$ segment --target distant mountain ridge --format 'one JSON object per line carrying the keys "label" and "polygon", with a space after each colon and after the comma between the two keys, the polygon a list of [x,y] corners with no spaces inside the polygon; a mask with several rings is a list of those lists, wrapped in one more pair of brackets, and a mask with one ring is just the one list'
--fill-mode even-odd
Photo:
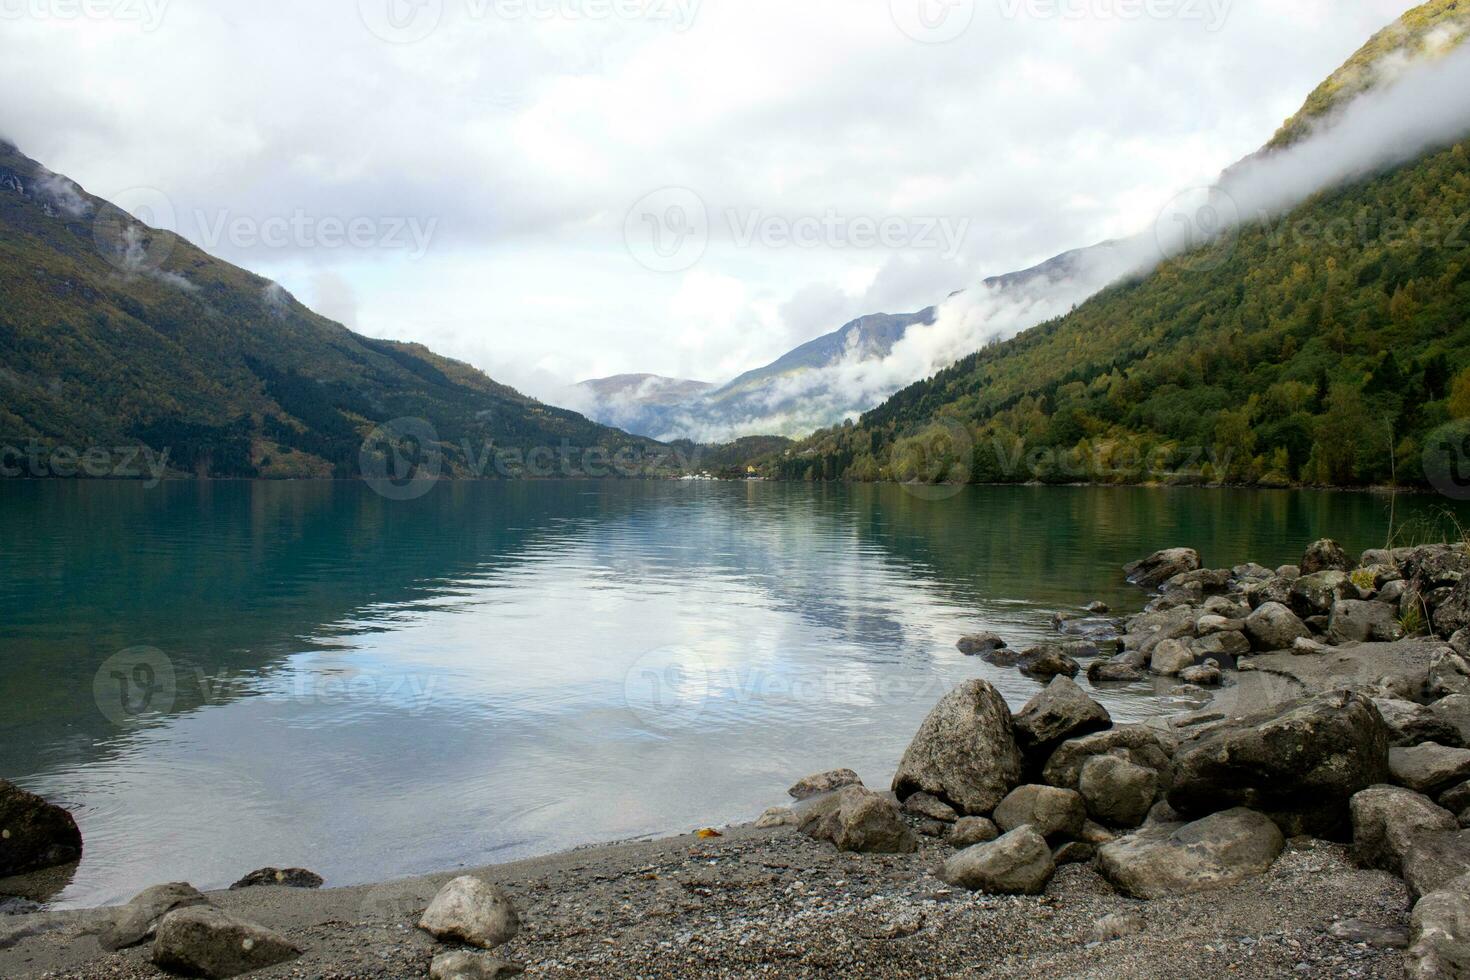
{"label": "distant mountain ridge", "polygon": [[412,435],[442,457],[442,475],[484,474],[487,447],[521,452],[565,445],[658,453],[656,444],[533,400],[466,365],[435,354],[421,345],[363,337],[301,305],[276,284],[209,255],[175,234],[147,227],[7,144],[0,141],[0,393],[0,446],[56,448],[145,447],[167,455],[171,469],[203,476],[252,477],[357,476],[365,459],[397,448],[367,446],[370,436],[398,437],[393,421],[408,418]]}

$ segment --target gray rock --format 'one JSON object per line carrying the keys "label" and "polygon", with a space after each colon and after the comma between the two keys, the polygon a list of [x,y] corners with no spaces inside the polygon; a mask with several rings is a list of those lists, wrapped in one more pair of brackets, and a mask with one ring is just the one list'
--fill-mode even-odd
{"label": "gray rock", "polygon": [[1055,871],[1053,855],[1044,838],[1030,826],[1023,826],[991,842],[975,845],[956,854],[945,862],[939,877],[948,884],[988,894],[1040,894]]}
{"label": "gray rock", "polygon": [[1142,560],[1128,564],[1123,568],[1128,581],[1146,588],[1155,588],[1176,575],[1197,570],[1201,567],[1200,557],[1196,551],[1186,548],[1177,548],[1159,551]]}
{"label": "gray rock", "polygon": [[1470,578],[1465,578],[1456,584],[1450,595],[1435,606],[1433,616],[1433,623],[1435,630],[1439,635],[1447,637],[1470,627]]}
{"label": "gray rock", "polygon": [[[1459,735],[1458,744],[1470,747],[1470,695],[1458,694],[1441,698],[1430,705],[1430,709],[1437,718],[1455,728]],[[1441,744],[1456,744],[1442,741]]]}
{"label": "gray rock", "polygon": [[1243,632],[1245,628],[1244,618],[1230,618],[1220,615],[1203,615],[1196,621],[1196,632],[1200,638],[1223,632]]}
{"label": "gray rock", "polygon": [[1128,663],[1115,659],[1096,661],[1089,665],[1087,675],[1089,682],[1095,685],[1106,683],[1123,683],[1136,682],[1144,679],[1148,676],[1145,671]]}
{"label": "gray rock", "polygon": [[1110,755],[1091,756],[1082,767],[1078,789],[1091,816],[1108,825],[1130,828],[1139,826],[1147,816],[1159,793],[1160,779],[1156,770],[1134,764],[1125,757]]}
{"label": "gray rock", "polygon": [[1150,657],[1158,644],[1170,639],[1193,638],[1198,614],[1192,607],[1183,606],[1162,611],[1141,614],[1127,620],[1123,642],[1125,650],[1138,652],[1146,658]]}
{"label": "gray rock", "polygon": [[498,980],[522,974],[525,970],[521,966],[492,957],[488,954],[461,950],[442,953],[433,958],[430,968],[430,980]]}
{"label": "gray rock", "polygon": [[1297,639],[1310,638],[1310,632],[1298,616],[1283,604],[1274,601],[1265,603],[1254,610],[1246,621],[1246,632],[1254,649],[1264,652],[1291,649]]}
{"label": "gray rock", "polygon": [[1355,599],[1359,596],[1345,573],[1340,571],[1324,571],[1303,576],[1292,583],[1291,606],[1294,612],[1303,617],[1324,616],[1330,614],[1333,604],[1340,599]]}
{"label": "gray rock", "polygon": [[1397,619],[1397,610],[1392,606],[1379,602],[1348,600],[1340,600],[1334,604],[1327,632],[1328,640],[1335,644],[1354,642],[1393,642],[1403,638],[1404,632]]}
{"label": "gray rock", "polygon": [[1327,930],[1329,935],[1342,941],[1354,944],[1362,944],[1381,949],[1405,949],[1409,942],[1408,930],[1398,926],[1381,926],[1355,919],[1336,922]]}
{"label": "gray rock", "polygon": [[1421,793],[1435,795],[1470,777],[1470,749],[1452,748],[1429,742],[1415,746],[1392,748],[1389,753],[1389,767],[1393,782]]}
{"label": "gray rock", "polygon": [[1192,641],[1189,647],[1196,658],[1228,658],[1232,659],[1250,654],[1252,647],[1251,641],[1241,632],[1224,631],[1211,634]]}
{"label": "gray rock", "polygon": [[1248,589],[1246,595],[1250,608],[1254,609],[1269,603],[1275,603],[1290,606],[1292,586],[1295,580],[1278,576],[1251,585]]}
{"label": "gray rock", "polygon": [[1415,837],[1423,831],[1452,831],[1457,829],[1455,816],[1418,793],[1392,786],[1375,786],[1356,794],[1350,804],[1353,833],[1353,857],[1361,866],[1380,869],[1399,874]]}
{"label": "gray rock", "polygon": [[1426,682],[1426,691],[1431,698],[1438,699],[1456,695],[1470,694],[1470,660],[1457,653],[1447,645],[1435,653],[1431,659]]}
{"label": "gray rock", "polygon": [[1325,571],[1349,571],[1354,566],[1344,550],[1337,542],[1330,539],[1323,539],[1309,545],[1300,564],[1301,575],[1310,575]]}
{"label": "gray rock", "polygon": [[1101,656],[1101,650],[1096,643],[1090,640],[1076,640],[1062,643],[1061,650],[1064,655],[1074,660],[1095,658]]}
{"label": "gray rock", "polygon": [[1150,810],[1144,822],[1144,826],[1156,826],[1168,824],[1176,824],[1188,822],[1168,804],[1167,800],[1159,800]]}
{"label": "gray rock", "polygon": [[498,887],[472,876],[461,876],[447,883],[432,901],[419,922],[419,928],[441,940],[461,942],[491,950],[514,937],[520,931],[520,920],[510,897]]}
{"label": "gray rock", "polygon": [[1183,670],[1195,664],[1196,656],[1182,641],[1173,639],[1163,641],[1154,649],[1150,662],[1150,671],[1161,676],[1176,676]]}
{"label": "gray rock", "polygon": [[1439,805],[1452,812],[1458,813],[1470,807],[1470,780],[1458,784],[1442,792],[1438,799]]}
{"label": "gray rock", "polygon": [[1080,665],[1056,646],[1043,645],[1028,649],[1022,653],[1017,665],[1022,672],[1037,679],[1048,681],[1059,676],[1074,678],[1080,673]]}
{"label": "gray rock", "polygon": [[1088,613],[1096,615],[1106,615],[1111,611],[1109,605],[1101,601],[1094,601],[1086,606],[1085,609]]}
{"label": "gray rock", "polygon": [[902,806],[904,811],[917,816],[945,823],[953,823],[958,819],[958,815],[954,809],[942,801],[926,793],[917,793],[907,799]]}
{"label": "gray rock", "polygon": [[1091,844],[1095,846],[1110,842],[1116,839],[1117,835],[1101,825],[1091,820],[1084,822],[1083,828],[1077,839],[1083,842]]}
{"label": "gray rock", "polygon": [[1053,679],[1049,686],[1030,700],[1014,717],[1013,729],[1016,741],[1026,755],[1041,755],[1043,759],[1065,740],[1109,728],[1112,722],[1108,711],[1091,698],[1071,679],[1059,676]]}
{"label": "gray rock", "polygon": [[1257,563],[1250,562],[1233,567],[1231,571],[1232,577],[1237,580],[1259,580],[1272,577],[1275,573],[1271,570]]}
{"label": "gray rock", "polygon": [[1251,610],[1251,606],[1246,602],[1231,598],[1227,596],[1215,596],[1206,600],[1201,608],[1204,614],[1221,618],[1229,622],[1238,622],[1242,624],[1236,629],[1243,629],[1243,622]]}
{"label": "gray rock", "polygon": [[944,697],[928,716],[905,753],[893,781],[893,790],[901,800],[923,791],[952,805],[960,814],[987,815],[1021,780],[1025,761],[1012,733],[1010,710],[1002,697],[990,683],[977,679],[964,683]]}
{"label": "gray rock", "polygon": [[918,833],[923,836],[934,838],[946,838],[951,825],[941,821],[927,818],[918,820],[916,827]]}
{"label": "gray rock", "polygon": [[1409,946],[1405,956],[1405,976],[1410,980],[1456,980],[1470,976],[1470,877],[1460,877],[1448,883],[1442,888],[1424,896],[1415,906],[1410,917]]}
{"label": "gray rock", "polygon": [[83,843],[77,824],[69,812],[0,778],[0,878],[72,863],[80,858]]}
{"label": "gray rock", "polygon": [[1303,574],[1300,565],[1284,565],[1279,567],[1276,571],[1276,576],[1290,580],[1294,580],[1298,578]]}
{"label": "gray rock", "polygon": [[1067,789],[1079,788],[1082,768],[1092,756],[1120,753],[1132,763],[1160,772],[1162,788],[1170,785],[1172,747],[1161,732],[1144,725],[1120,725],[1110,730],[1065,742],[1052,755],[1043,770],[1043,780],[1050,785]]}
{"label": "gray rock", "polygon": [[1452,650],[1463,657],[1470,656],[1470,629],[1461,629],[1449,637],[1448,642]]}
{"label": "gray rock", "polygon": [[1098,869],[1121,893],[1135,898],[1150,899],[1226,887],[1266,871],[1284,849],[1285,842],[1280,830],[1270,818],[1249,809],[1235,808],[1186,824],[1166,824],[1147,827],[1098,849]]}
{"label": "gray rock", "polygon": [[1290,833],[1331,836],[1347,827],[1349,799],[1357,792],[1388,780],[1388,730],[1372,701],[1360,694],[1340,691],[1286,704],[1208,727],[1181,744],[1174,760],[1174,783],[1168,794],[1169,804],[1186,817],[1198,817],[1233,805],[1266,811]]}
{"label": "gray rock", "polygon": [[806,777],[795,784],[788,791],[788,795],[797,800],[801,801],[826,794],[851,785],[863,786],[861,778],[853,770],[844,768]]}
{"label": "gray rock", "polygon": [[1053,860],[1055,865],[1080,864],[1091,862],[1095,857],[1096,849],[1094,845],[1079,841],[1073,841],[1062,844],[1053,851]]}
{"label": "gray rock", "polygon": [[1451,831],[1424,831],[1415,835],[1403,860],[1401,874],[1409,890],[1411,902],[1416,902],[1423,896],[1438,890],[1455,879],[1470,872],[1470,830]]}
{"label": "gray rock", "polygon": [[1187,668],[1179,673],[1179,678],[1183,683],[1192,684],[1202,687],[1219,687],[1223,682],[1223,672],[1214,660],[1208,660],[1205,664]]}
{"label": "gray rock", "polygon": [[1457,747],[1463,744],[1459,730],[1454,725],[1438,714],[1431,707],[1404,700],[1383,698],[1374,698],[1374,702],[1388,727],[1391,747],[1406,747],[1428,742]]}
{"label": "gray rock", "polygon": [[111,952],[139,945],[153,938],[159,921],[175,909],[208,904],[207,898],[187,883],[169,883],[148,888],[133,898],[125,905],[111,911],[109,920],[97,935],[102,949]]}
{"label": "gray rock", "polygon": [[1007,647],[1006,641],[996,634],[986,632],[965,636],[957,644],[958,649],[967,656],[973,656],[993,652]]}
{"label": "gray rock", "polygon": [[946,839],[951,846],[962,849],[996,840],[1000,835],[1000,831],[988,817],[961,817],[950,829]]}
{"label": "gray rock", "polygon": [[1292,642],[1291,653],[1297,656],[1322,656],[1330,651],[1330,647],[1316,640],[1305,637],[1299,637]]}
{"label": "gray rock", "polygon": [[209,906],[193,906],[171,911],[158,923],[152,954],[152,962],[165,971],[191,976],[211,978],[228,978],[293,960],[301,955],[302,950],[283,936]]}
{"label": "gray rock", "polygon": [[322,877],[306,869],[296,868],[281,869],[277,868],[265,868],[252,872],[230,886],[230,890],[239,890],[255,887],[281,887],[311,890],[321,888],[325,881]]}
{"label": "gray rock", "polygon": [[792,809],[784,807],[772,807],[763,812],[755,823],[756,829],[774,829],[789,826],[794,826],[800,823],[799,818]]}
{"label": "gray rock", "polygon": [[993,820],[1004,833],[1029,825],[1046,838],[1077,837],[1088,815],[1082,796],[1077,791],[1042,785],[1027,785],[1019,787],[1006,797],[994,811]]}
{"label": "gray rock", "polygon": [[1142,916],[1137,913],[1114,913],[1099,919],[1092,929],[1091,938],[1092,942],[1113,942],[1140,933],[1145,929],[1145,922]]}
{"label": "gray rock", "polygon": [[1378,601],[1388,603],[1400,608],[1403,597],[1408,589],[1408,583],[1402,580],[1398,580],[1386,583],[1380,588],[1376,597]]}
{"label": "gray rock", "polygon": [[815,839],[829,841],[840,851],[862,853],[911,853],[917,849],[917,842],[911,830],[903,823],[898,806],[893,799],[858,786],[847,786],[815,805],[804,816],[799,830]]}

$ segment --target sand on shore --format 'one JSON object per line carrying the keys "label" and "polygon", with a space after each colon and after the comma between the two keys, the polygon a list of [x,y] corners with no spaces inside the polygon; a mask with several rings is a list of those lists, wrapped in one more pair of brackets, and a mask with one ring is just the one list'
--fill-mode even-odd
{"label": "sand on shore", "polygon": [[[786,827],[770,831],[741,826],[714,840],[692,836],[589,848],[470,872],[504,886],[522,912],[523,933],[495,952],[538,977],[957,977],[1055,978],[1402,977],[1402,952],[1332,937],[1327,931],[1339,919],[1404,929],[1410,909],[1405,885],[1389,873],[1356,869],[1341,845],[1303,839],[1294,842],[1267,874],[1224,891],[1144,902],[1119,897],[1088,865],[1063,866],[1041,897],[979,896],[947,886],[932,874],[951,848],[927,837],[916,855],[846,855]],[[228,911],[282,932],[307,951],[302,958],[251,977],[388,978],[425,977],[432,957],[447,948],[414,927],[419,915],[452,872],[380,885],[310,891],[269,887],[211,894],[212,901]],[[0,977],[149,978],[165,976],[149,964],[148,947],[106,955],[91,932],[105,909],[0,918]],[[1142,931],[1120,941],[1094,943],[1091,932],[1099,919],[1114,912],[1142,916]]]}

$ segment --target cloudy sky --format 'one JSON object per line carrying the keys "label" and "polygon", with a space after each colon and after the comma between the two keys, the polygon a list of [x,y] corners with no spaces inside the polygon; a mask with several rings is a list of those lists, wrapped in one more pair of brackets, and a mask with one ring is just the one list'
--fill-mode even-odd
{"label": "cloudy sky", "polygon": [[1062,250],[1149,227],[1168,201],[1258,147],[1314,86],[1372,34],[1414,4],[1403,0],[710,0],[29,0],[0,0],[0,135],[96,194],[139,207],[216,254],[277,280],[303,301],[371,336],[418,340],[544,398],[573,380],[638,370],[721,382],[864,313],[915,311],[982,277],[1025,267]]}

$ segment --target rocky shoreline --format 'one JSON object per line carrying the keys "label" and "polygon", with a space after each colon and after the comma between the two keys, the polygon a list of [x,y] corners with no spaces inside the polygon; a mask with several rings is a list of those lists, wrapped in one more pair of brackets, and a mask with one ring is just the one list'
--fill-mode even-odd
{"label": "rocky shoreline", "polygon": [[[1297,567],[1204,569],[1196,552],[1172,548],[1126,567],[1127,576],[1154,594],[1141,614],[1114,621],[1101,606],[1058,617],[1059,641],[1015,653],[993,634],[962,638],[962,651],[1025,672],[1047,686],[1015,713],[986,680],[969,680],[944,697],[916,733],[887,792],[869,790],[850,769],[816,775],[791,786],[792,806],[770,809],[753,825],[662,841],[609,846],[476,871],[356,889],[314,890],[320,880],[299,869],[257,871],[233,891],[205,896],[180,883],[151,889],[121,909],[0,915],[0,976],[61,978],[256,975],[265,977],[716,976],[1219,976],[1470,977],[1470,807],[1470,555],[1462,545],[1371,551],[1353,560],[1330,540],[1311,544]],[[1216,692],[1207,708],[1148,725],[1117,725],[1084,688],[1137,681],[1153,673]],[[64,823],[41,801],[0,793],[0,822],[11,828],[23,804],[67,844]],[[54,842],[6,831],[0,861],[23,845],[36,868]]]}

